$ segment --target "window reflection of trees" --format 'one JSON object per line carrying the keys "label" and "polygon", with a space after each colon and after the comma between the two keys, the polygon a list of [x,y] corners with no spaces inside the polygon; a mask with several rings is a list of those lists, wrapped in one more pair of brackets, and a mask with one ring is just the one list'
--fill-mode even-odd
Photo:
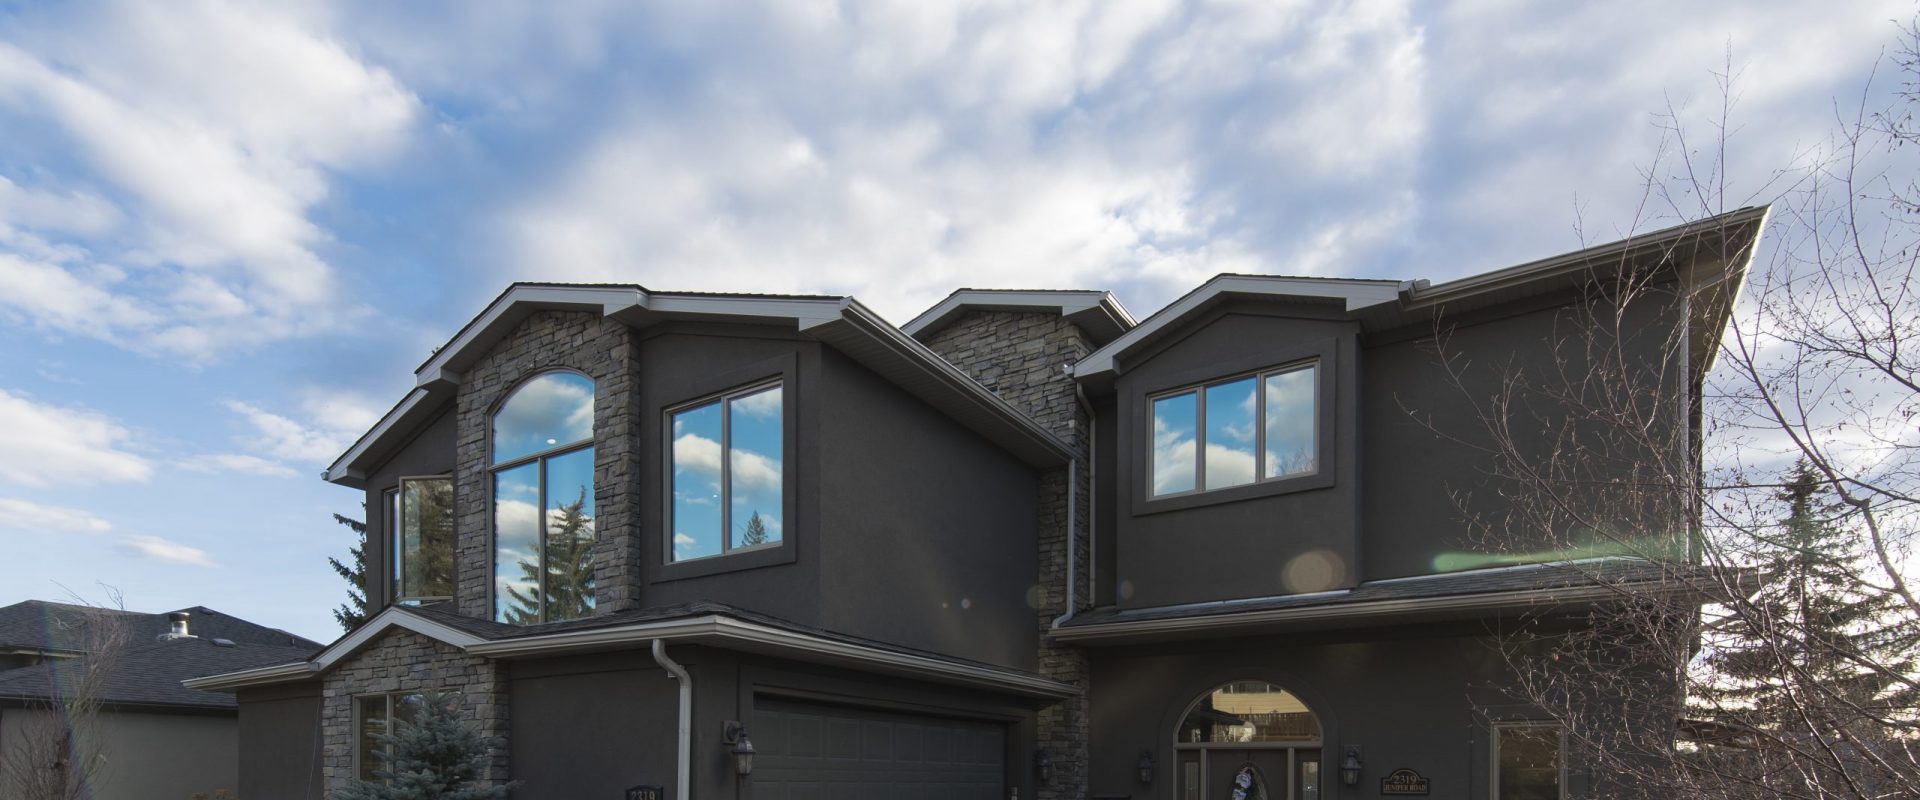
{"label": "window reflection of trees", "polygon": [[594,515],[593,380],[581,374],[555,371],[539,374],[517,387],[494,413],[491,431],[494,551],[495,619],[512,624],[528,624],[577,618],[591,613],[594,607],[593,559]]}

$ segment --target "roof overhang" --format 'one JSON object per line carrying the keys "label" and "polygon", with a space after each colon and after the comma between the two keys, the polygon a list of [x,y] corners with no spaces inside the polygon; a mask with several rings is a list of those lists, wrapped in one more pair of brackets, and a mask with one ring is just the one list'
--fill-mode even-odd
{"label": "roof overhang", "polygon": [[1374,306],[1397,302],[1405,284],[1395,281],[1290,277],[1253,275],[1219,275],[1180,298],[1080,361],[1075,367],[1074,376],[1083,380],[1117,373],[1125,356],[1149,347],[1173,333],[1182,322],[1227,301],[1241,299],[1292,301],[1333,305],[1349,313]]}
{"label": "roof overhang", "polygon": [[1095,290],[1005,290],[959,289],[901,327],[902,331],[922,341],[970,311],[1000,311],[1056,313],[1082,329],[1097,346],[1105,345],[1133,328],[1138,323],[1110,292]]}
{"label": "roof overhang", "polygon": [[479,656],[508,659],[643,648],[656,640],[677,644],[694,644],[881,673],[1043,699],[1056,699],[1079,694],[1079,687],[1024,672],[847,641],[709,613],[616,626],[489,640],[392,606],[309,660],[184,680],[185,687],[205,691],[222,691],[314,679],[391,629],[406,629]]}
{"label": "roof overhang", "polygon": [[1238,634],[1285,633],[1338,628],[1381,627],[1421,622],[1482,618],[1492,615],[1519,613],[1536,614],[1585,611],[1632,594],[1641,596],[1701,594],[1700,588],[1679,583],[1648,583],[1634,586],[1599,584],[1435,597],[1402,598],[1352,602],[1138,620],[1122,620],[1056,627],[1048,634],[1058,640],[1083,645],[1134,644]]}
{"label": "roof overhang", "polygon": [[364,489],[364,479],[408,440],[418,427],[451,405],[467,371],[499,340],[533,313],[548,310],[589,311],[638,328],[679,320],[741,323],[783,326],[828,343],[1035,466],[1057,466],[1072,458],[1072,450],[1057,437],[852,298],[717,295],[653,292],[638,286],[580,286],[515,283],[416,370],[415,387],[322,474],[330,482]]}

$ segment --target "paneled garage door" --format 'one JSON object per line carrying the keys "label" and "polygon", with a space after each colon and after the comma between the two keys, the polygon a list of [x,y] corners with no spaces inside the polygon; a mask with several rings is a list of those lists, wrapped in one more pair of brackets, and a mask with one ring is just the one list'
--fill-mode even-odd
{"label": "paneled garage door", "polygon": [[1005,796],[1004,725],[780,700],[761,697],[748,727],[757,753],[752,777],[754,800],[893,800],[897,798],[928,798],[932,800],[999,800]]}

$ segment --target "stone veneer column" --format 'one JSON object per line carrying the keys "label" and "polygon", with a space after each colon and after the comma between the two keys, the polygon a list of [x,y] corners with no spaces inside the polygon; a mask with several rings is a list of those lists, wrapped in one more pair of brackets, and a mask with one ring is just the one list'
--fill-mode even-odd
{"label": "stone veneer column", "polygon": [[455,497],[456,519],[456,609],[465,616],[491,618],[490,591],[492,580],[488,438],[492,412],[500,398],[536,372],[560,368],[576,370],[593,378],[596,385],[594,423],[596,540],[594,558],[596,614],[636,607],[640,580],[637,469],[634,447],[639,425],[634,338],[630,327],[592,312],[542,311],[534,313],[466,371],[457,399]]}
{"label": "stone veneer column", "polygon": [[323,746],[322,783],[328,795],[346,789],[356,778],[354,763],[355,740],[353,703],[355,696],[436,689],[460,692],[467,721],[492,741],[481,783],[494,786],[508,780],[508,709],[505,665],[482,657],[464,655],[459,649],[403,629],[394,629],[380,636],[374,643],[338,664],[323,677],[321,727]]}
{"label": "stone veneer column", "polygon": [[[1075,609],[1089,605],[1089,522],[1091,482],[1086,468],[1090,451],[1089,421],[1075,398],[1076,384],[1066,368],[1092,352],[1091,343],[1078,328],[1055,313],[974,311],[934,333],[925,344],[1072,446],[1082,460],[1075,491],[1078,526],[1068,532],[1068,468],[1041,472],[1039,490],[1039,581],[1043,596],[1038,616],[1040,669],[1043,675],[1088,689],[1089,666],[1084,650],[1058,644],[1047,634],[1051,622],[1069,608],[1066,596],[1068,536],[1077,538]],[[1085,694],[1043,708],[1039,718],[1038,743],[1052,754],[1055,765],[1053,783],[1038,788],[1040,800],[1083,799],[1087,793],[1089,732]]]}

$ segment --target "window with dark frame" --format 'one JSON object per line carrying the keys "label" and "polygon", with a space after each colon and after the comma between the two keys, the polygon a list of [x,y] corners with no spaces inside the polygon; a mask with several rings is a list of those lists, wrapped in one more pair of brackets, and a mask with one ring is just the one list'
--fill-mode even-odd
{"label": "window with dark frame", "polygon": [[361,696],[355,698],[355,774],[362,781],[380,781],[373,772],[385,766],[377,753],[387,747],[378,738],[382,735],[392,735],[395,731],[395,723],[402,721],[411,722],[418,713],[421,695],[417,691]]}
{"label": "window with dark frame", "polygon": [[595,384],[591,378],[572,371],[549,371],[532,377],[514,389],[493,414],[490,432],[493,537],[494,617],[497,621],[520,625],[579,618],[591,614],[595,604],[592,555],[595,530],[593,421]]}
{"label": "window with dark frame", "polygon": [[1150,425],[1148,497],[1162,498],[1311,475],[1319,469],[1319,361],[1312,360],[1215,380],[1149,396]]}
{"label": "window with dark frame", "polygon": [[784,384],[776,379],[669,409],[669,532],[666,560],[679,562],[780,545],[784,532]]}
{"label": "window with dark frame", "polygon": [[1555,723],[1530,722],[1502,722],[1494,724],[1493,757],[1495,771],[1494,800],[1561,800],[1564,796],[1564,740],[1562,728]]}
{"label": "window with dark frame", "polygon": [[414,604],[452,599],[454,550],[453,485],[451,476],[401,477],[398,489],[389,491],[388,531],[392,541],[393,589],[395,603]]}

